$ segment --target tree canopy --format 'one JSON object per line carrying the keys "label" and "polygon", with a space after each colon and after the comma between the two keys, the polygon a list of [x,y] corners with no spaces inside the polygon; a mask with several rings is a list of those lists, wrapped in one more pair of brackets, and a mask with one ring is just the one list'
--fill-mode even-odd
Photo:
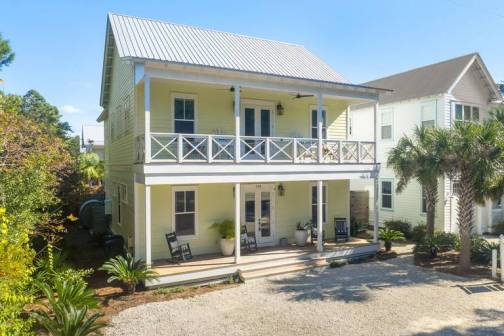
{"label": "tree canopy", "polygon": [[15,56],[14,52],[12,51],[8,40],[3,39],[1,32],[0,34],[0,71],[1,71],[3,67],[8,66],[14,60]]}

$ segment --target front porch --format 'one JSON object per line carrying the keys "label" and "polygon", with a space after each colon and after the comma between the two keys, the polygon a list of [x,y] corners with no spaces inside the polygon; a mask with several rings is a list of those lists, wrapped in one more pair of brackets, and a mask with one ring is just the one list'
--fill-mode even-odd
{"label": "front porch", "polygon": [[373,254],[378,250],[379,245],[368,240],[359,238],[351,237],[348,242],[339,242],[329,241],[325,242],[323,252],[317,252],[317,246],[309,243],[303,247],[292,244],[283,247],[279,246],[259,248],[256,252],[248,252],[242,251],[239,264],[236,264],[234,256],[226,257],[216,254],[199,255],[190,260],[178,263],[173,263],[167,259],[154,261],[151,268],[160,275],[159,281],[148,282],[146,286],[174,285],[210,281],[226,278],[240,272],[245,279],[249,279],[297,271],[314,267],[326,266],[330,261],[340,259],[349,259],[361,256]]}

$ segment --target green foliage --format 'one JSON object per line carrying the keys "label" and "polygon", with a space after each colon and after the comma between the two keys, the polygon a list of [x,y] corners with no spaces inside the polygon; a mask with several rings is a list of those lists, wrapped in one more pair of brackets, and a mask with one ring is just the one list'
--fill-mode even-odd
{"label": "green foliage", "polygon": [[329,265],[330,268],[337,268],[342,267],[348,264],[349,263],[345,260],[334,260],[330,262]]}
{"label": "green foliage", "polygon": [[176,287],[158,288],[154,290],[154,294],[159,295],[164,295],[177,293],[181,293],[185,291],[186,289],[185,287],[179,286],[174,286]]}
{"label": "green foliage", "polygon": [[311,222],[309,221],[305,223],[303,223],[300,221],[299,220],[296,224],[296,230],[303,231],[307,230],[311,228]]}
{"label": "green foliage", "polygon": [[87,288],[87,284],[79,280],[71,279],[57,278],[54,282],[54,291],[51,285],[47,284],[48,283],[37,282],[36,285],[52,306],[57,305],[71,305],[77,308],[85,307],[94,308],[98,305],[98,300],[95,296],[93,291]]}
{"label": "green foliage", "polygon": [[357,220],[356,219],[352,217],[350,221],[350,234],[351,236],[355,236],[361,233],[366,231],[367,227],[367,224]]}
{"label": "green foliage", "polygon": [[414,226],[411,231],[411,237],[410,239],[414,242],[419,242],[426,237],[426,225],[424,224],[417,224],[419,225]]}
{"label": "green foliage", "polygon": [[103,314],[97,313],[88,316],[88,308],[84,306],[79,308],[72,305],[66,305],[56,304],[51,306],[51,312],[42,311],[34,313],[33,316],[46,330],[51,336],[84,336],[94,334],[103,327],[107,324],[97,321]]}
{"label": "green foliage", "polygon": [[402,233],[406,239],[411,239],[412,227],[410,223],[408,221],[404,220],[388,220],[384,222],[384,226],[392,230],[398,231]]}
{"label": "green foliage", "polygon": [[29,335],[32,323],[30,319],[23,318],[23,310],[24,306],[33,301],[33,296],[29,289],[33,270],[32,263],[34,253],[29,244],[28,230],[26,228],[18,229],[14,229],[11,223],[6,216],[5,209],[0,208],[0,335]]}
{"label": "green foliage", "polygon": [[8,40],[3,39],[3,38],[0,32],[0,72],[2,69],[2,67],[8,66],[14,60],[15,56],[14,52],[11,50],[10,45]]}
{"label": "green foliage", "polygon": [[460,245],[460,240],[457,235],[452,233],[437,232],[430,237],[425,237],[416,243],[413,252],[417,254],[429,255],[431,257],[436,257],[438,252],[445,252],[451,250],[457,250]]}
{"label": "green foliage", "polygon": [[499,243],[492,243],[480,236],[473,236],[471,240],[471,260],[478,263],[487,264],[491,262],[492,254],[492,249],[496,249],[499,250]]}
{"label": "green foliage", "polygon": [[128,253],[126,257],[118,256],[107,261],[100,269],[105,271],[110,275],[107,281],[109,282],[115,281],[119,281],[126,285],[127,288],[130,293],[134,293],[138,284],[142,281],[149,280],[153,280],[157,279],[158,275],[156,272],[149,269],[142,260],[136,260]]}
{"label": "green foliage", "polygon": [[404,235],[402,232],[390,229],[390,228],[385,227],[381,227],[379,230],[379,239],[385,242],[400,241],[405,240]]}
{"label": "green foliage", "polygon": [[94,153],[81,153],[78,160],[79,164],[79,171],[82,177],[83,183],[89,184],[93,183],[97,183],[103,179],[104,175],[104,168],[103,161],[100,160],[98,154]]}
{"label": "green foliage", "polygon": [[216,222],[212,224],[211,228],[217,230],[217,233],[218,231],[220,237],[224,239],[233,239],[235,238],[235,234],[234,221],[230,220],[231,219],[227,219],[220,222]]}

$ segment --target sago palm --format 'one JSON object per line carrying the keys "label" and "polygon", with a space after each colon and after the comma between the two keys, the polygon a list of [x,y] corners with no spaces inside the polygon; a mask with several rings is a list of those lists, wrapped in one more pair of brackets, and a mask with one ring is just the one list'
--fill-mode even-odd
{"label": "sago palm", "polygon": [[442,130],[431,128],[416,127],[412,137],[405,136],[400,139],[395,147],[390,151],[388,156],[387,165],[393,169],[398,179],[396,190],[399,193],[404,190],[411,180],[417,180],[424,190],[426,201],[427,221],[426,230],[427,236],[432,236],[434,231],[435,209],[436,203],[438,199],[438,179],[443,173],[443,159],[447,146],[446,135]]}
{"label": "sago palm", "polygon": [[49,306],[64,305],[72,305],[78,308],[84,307],[93,308],[98,305],[98,300],[91,289],[88,289],[85,283],[81,281],[72,281],[64,279],[57,279],[54,284],[54,291],[49,284],[37,281],[35,284],[38,289],[42,292],[47,299]]}
{"label": "sago palm", "polygon": [[99,269],[105,271],[110,275],[107,281],[109,282],[115,281],[119,281],[125,284],[129,292],[133,294],[134,293],[139,282],[147,280],[152,280],[157,279],[158,275],[156,272],[148,268],[142,260],[136,260],[128,253],[126,257],[120,256],[115,257],[104,263],[104,265]]}
{"label": "sago palm", "polygon": [[79,308],[72,305],[55,304],[52,308],[52,312],[37,312],[32,315],[44,328],[51,336],[84,336],[94,334],[101,328],[107,324],[97,321],[103,315],[99,313],[95,313],[88,316],[88,307],[82,307]]}

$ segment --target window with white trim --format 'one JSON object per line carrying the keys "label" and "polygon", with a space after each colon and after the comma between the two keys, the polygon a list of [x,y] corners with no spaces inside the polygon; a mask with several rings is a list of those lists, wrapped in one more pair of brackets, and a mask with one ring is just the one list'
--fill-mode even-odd
{"label": "window with white trim", "polygon": [[391,180],[382,180],[380,185],[381,207],[383,209],[393,209],[393,181]]}
{"label": "window with white trim", "polygon": [[[311,137],[314,138],[318,138],[318,113],[317,109],[312,109],[311,114]],[[327,125],[326,110],[322,110],[322,138],[325,139],[327,138]]]}
{"label": "window with white trim", "polygon": [[392,140],[393,138],[393,111],[389,110],[390,111],[383,111],[381,114],[381,139],[384,140]]}
{"label": "window with white trim", "polygon": [[173,193],[173,215],[174,219],[173,220],[174,230],[178,236],[196,236],[197,208],[197,192],[196,188],[189,188],[185,187],[183,188],[174,188]]}
{"label": "window with white trim", "polygon": [[421,126],[426,127],[435,127],[436,125],[436,104],[435,100],[430,102],[422,103],[420,107],[421,121]]}
{"label": "window with white trim", "polygon": [[[312,223],[317,223],[318,218],[318,214],[317,199],[318,201],[317,185],[312,185],[311,188],[311,217]],[[322,201],[323,217],[323,223],[325,224],[327,220],[327,186],[323,184],[323,197]]]}
{"label": "window with white trim", "polygon": [[175,96],[173,101],[174,115],[174,132],[177,133],[191,134],[195,133],[195,99],[182,96]]}
{"label": "window with white trim", "polygon": [[114,183],[115,189],[116,206],[117,224],[121,226],[123,215],[123,205],[127,205],[128,204],[127,191],[127,186],[124,184],[118,183]]}
{"label": "window with white trim", "polygon": [[461,104],[455,104],[455,120],[469,122],[479,122],[480,118],[480,110],[478,106]]}

